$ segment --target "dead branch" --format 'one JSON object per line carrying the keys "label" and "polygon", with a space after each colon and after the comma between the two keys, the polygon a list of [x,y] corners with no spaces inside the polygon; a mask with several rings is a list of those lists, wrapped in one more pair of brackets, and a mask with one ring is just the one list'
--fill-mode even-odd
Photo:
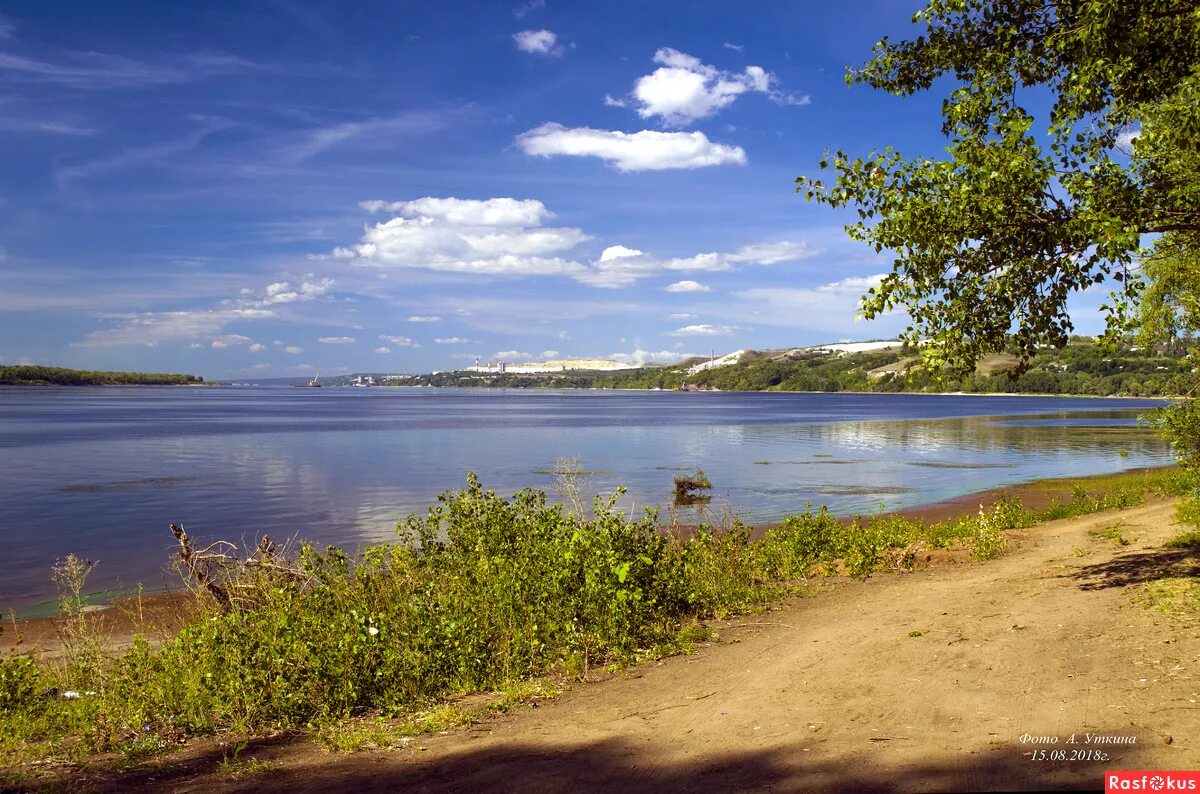
{"label": "dead branch", "polygon": [[230,612],[232,604],[227,590],[217,582],[212,572],[214,566],[224,564],[229,558],[223,553],[210,551],[212,545],[198,552],[194,549],[192,541],[181,524],[170,523],[171,533],[180,545],[179,556],[181,563],[198,585],[211,594],[221,607],[222,612]]}

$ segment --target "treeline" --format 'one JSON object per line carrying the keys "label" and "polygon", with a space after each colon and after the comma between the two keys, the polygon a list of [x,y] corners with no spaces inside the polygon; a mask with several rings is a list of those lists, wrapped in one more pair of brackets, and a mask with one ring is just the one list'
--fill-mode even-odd
{"label": "treeline", "polygon": [[70,385],[74,386],[103,385],[196,385],[204,383],[203,377],[185,374],[147,373],[79,370],[31,365],[18,365],[16,366],[0,366],[0,385]]}
{"label": "treeline", "polygon": [[1062,349],[1041,351],[1023,372],[1017,374],[1013,357],[979,367],[974,374],[964,378],[947,378],[910,367],[915,361],[914,352],[900,348],[847,355],[806,353],[793,357],[756,358],[735,365],[703,371],[683,379],[688,383],[727,390],[748,391],[772,390],[802,391],[937,392],[1063,394],[1099,396],[1171,396],[1186,393],[1196,382],[1189,365],[1177,357],[1161,355],[1132,346],[1110,351],[1089,341],[1072,343]]}
{"label": "treeline", "polygon": [[966,378],[938,377],[913,367],[916,362],[915,350],[900,348],[845,354],[808,351],[749,351],[739,363],[690,374],[686,371],[700,359],[665,367],[650,367],[610,372],[581,371],[539,374],[447,372],[395,381],[395,385],[467,386],[535,388],[677,389],[684,385],[728,391],[905,392],[937,392],[1061,394],[1100,396],[1173,396],[1187,393],[1195,383],[1195,375],[1178,350],[1168,355],[1133,345],[1108,350],[1087,338],[1077,338],[1062,349],[1041,351],[1021,374],[1016,372],[1014,356],[994,356]]}

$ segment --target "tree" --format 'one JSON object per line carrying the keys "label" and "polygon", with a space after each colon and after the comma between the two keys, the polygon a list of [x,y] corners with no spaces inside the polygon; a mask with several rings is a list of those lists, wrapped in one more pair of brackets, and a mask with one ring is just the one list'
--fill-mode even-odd
{"label": "tree", "polygon": [[1127,330],[1135,320],[1128,309],[1142,281],[1132,277],[1149,235],[1160,234],[1156,249],[1174,246],[1192,253],[1200,226],[1200,6],[1192,0],[933,0],[912,19],[927,29],[911,41],[880,40],[865,67],[849,71],[846,79],[906,96],[952,83],[942,109],[942,131],[948,140],[946,159],[906,158],[890,149],[855,158],[840,151],[821,159],[822,170],[833,168],[833,182],[800,176],[797,189],[813,201],[857,208],[860,221],[847,227],[850,236],[895,255],[892,272],[863,299],[867,318],[903,306],[912,320],[905,337],[922,345],[926,365],[965,374],[984,353],[1014,347],[1027,362],[1041,345],[1064,346],[1073,328],[1066,302],[1072,293],[1114,278],[1124,285],[1109,307],[1109,335]]}

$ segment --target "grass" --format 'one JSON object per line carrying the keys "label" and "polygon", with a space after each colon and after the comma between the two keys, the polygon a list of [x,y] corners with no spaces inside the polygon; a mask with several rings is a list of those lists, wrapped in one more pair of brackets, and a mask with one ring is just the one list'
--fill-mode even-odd
{"label": "grass", "polygon": [[1142,587],[1137,599],[1144,607],[1178,620],[1189,623],[1200,621],[1200,581],[1193,577],[1168,577],[1145,583]]}
{"label": "grass", "polygon": [[[528,488],[507,499],[485,489],[472,474],[464,489],[442,495],[429,513],[400,522],[396,542],[372,547],[353,560],[340,549],[302,546],[286,565],[223,567],[220,583],[238,597],[226,608],[199,592],[193,621],[157,646],[143,636],[121,652],[108,648],[82,598],[90,564],[70,557],[55,569],[62,596],[63,653],[53,659],[14,654],[0,657],[0,752],[14,769],[40,760],[81,761],[96,753],[115,753],[132,765],[193,736],[253,737],[288,730],[309,731],[337,751],[402,744],[404,738],[473,721],[485,713],[554,695],[563,682],[606,668],[691,649],[711,636],[706,620],[760,609],[766,603],[811,590],[814,578],[836,572],[856,576],[909,569],[931,548],[966,547],[977,560],[1003,554],[1009,531],[1043,521],[1138,504],[1151,494],[1182,494],[1190,483],[1173,471],[1137,475],[1095,492],[1076,487],[1071,500],[1034,511],[1009,498],[974,514],[932,524],[896,516],[868,516],[848,523],[811,507],[752,541],[749,528],[730,515],[686,533],[663,533],[655,513],[634,519],[613,511],[616,497],[595,500],[587,512],[551,504],[546,493]],[[250,774],[249,758],[227,773]]]}
{"label": "grass", "polygon": [[1184,531],[1166,541],[1162,546],[1174,552],[1182,552],[1190,559],[1191,575],[1165,577],[1143,584],[1137,597],[1138,601],[1147,608],[1187,623],[1200,623],[1200,580],[1195,575],[1200,572],[1200,493],[1194,492],[1177,504],[1176,519],[1178,523],[1198,528]]}
{"label": "grass", "polygon": [[1131,539],[1124,534],[1123,529],[1129,525],[1121,519],[1102,528],[1098,527],[1089,531],[1089,535],[1100,539],[1104,539],[1112,541],[1119,546],[1128,546],[1135,538]]}

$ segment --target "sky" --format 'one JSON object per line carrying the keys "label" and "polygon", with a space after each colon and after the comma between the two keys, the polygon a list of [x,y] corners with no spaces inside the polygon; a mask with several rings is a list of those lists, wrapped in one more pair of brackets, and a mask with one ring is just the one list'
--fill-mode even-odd
{"label": "sky", "polygon": [[[906,325],[903,313],[868,322],[855,319],[859,295],[890,268],[890,259],[848,239],[842,227],[853,218],[795,195],[795,177],[814,174],[826,148],[861,154],[890,145],[907,155],[942,155],[938,94],[901,98],[844,82],[845,69],[863,62],[881,36],[912,37],[914,3],[901,0],[767,3],[533,0],[437,3],[289,0],[236,3],[71,2],[10,0],[0,5],[0,361],[95,369],[185,372],[222,379],[358,372],[429,372],[489,361],[593,356],[635,363],[669,363],[690,355],[892,337]],[[1075,313],[1080,332],[1101,328],[1092,304]]]}

